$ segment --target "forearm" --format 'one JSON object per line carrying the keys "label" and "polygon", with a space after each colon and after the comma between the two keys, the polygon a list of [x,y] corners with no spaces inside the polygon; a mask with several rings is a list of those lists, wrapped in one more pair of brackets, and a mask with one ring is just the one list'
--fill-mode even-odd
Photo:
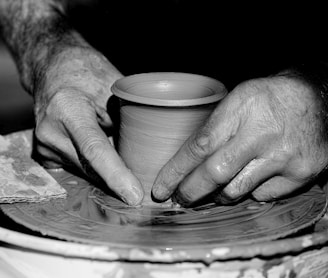
{"label": "forearm", "polygon": [[[80,83],[82,88],[84,82],[92,76],[98,76],[101,84],[106,71],[106,82],[112,82],[121,75],[115,67],[114,67],[99,53],[95,50],[84,40],[82,36],[69,25],[65,15],[65,0],[0,0],[0,29],[7,45],[13,55],[19,71],[22,85],[30,94],[35,95],[36,91],[47,90],[47,98],[51,96],[61,84],[66,84],[74,79],[74,84]],[[54,80],[52,88],[40,88],[44,82],[46,73],[48,79]]]}
{"label": "forearm", "polygon": [[47,60],[51,59],[51,54],[68,45],[83,45],[83,41],[67,24],[64,14],[64,3],[54,0],[47,0],[43,1],[35,0],[0,0],[0,21],[1,31],[5,41],[15,60],[20,74],[22,84],[29,93],[33,93],[35,84],[42,73],[42,69],[46,66]]}

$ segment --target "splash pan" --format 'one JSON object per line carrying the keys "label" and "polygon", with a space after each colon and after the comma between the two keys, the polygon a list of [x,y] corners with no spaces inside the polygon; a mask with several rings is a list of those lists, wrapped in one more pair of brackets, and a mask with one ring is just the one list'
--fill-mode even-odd
{"label": "splash pan", "polygon": [[[189,209],[171,207],[145,206],[137,208],[129,207],[117,199],[106,194],[83,179],[66,172],[54,173],[55,178],[66,188],[68,195],[66,199],[55,199],[47,202],[6,204],[0,205],[3,212],[18,223],[42,234],[64,240],[83,244],[92,247],[101,246],[115,252],[118,258],[131,259],[131,250],[133,259],[165,260],[207,259],[202,256],[208,256],[210,249],[213,257],[225,255],[222,250],[238,249],[242,253],[243,247],[267,244],[274,241],[294,234],[314,225],[324,214],[326,210],[326,200],[325,195],[319,186],[314,186],[311,190],[295,197],[271,203],[260,203],[249,200],[234,206],[219,206],[211,204]],[[153,257],[156,252],[160,257]]]}

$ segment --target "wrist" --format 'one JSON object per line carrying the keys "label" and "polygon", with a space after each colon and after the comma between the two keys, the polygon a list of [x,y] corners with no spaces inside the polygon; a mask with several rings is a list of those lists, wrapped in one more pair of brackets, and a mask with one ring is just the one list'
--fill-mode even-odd
{"label": "wrist", "polygon": [[46,59],[47,65],[40,70],[34,83],[34,89],[33,93],[36,105],[36,109],[38,109],[38,104],[48,103],[56,93],[66,91],[74,91],[91,98],[98,104],[102,106],[106,103],[111,94],[110,89],[111,85],[122,75],[101,53],[90,47],[65,46],[50,53]]}
{"label": "wrist", "polygon": [[328,112],[328,66],[326,63],[318,61],[320,62],[307,62],[300,64],[294,66],[279,73],[277,76],[283,76],[300,82],[310,87],[318,100],[320,101],[321,105],[321,111],[324,115],[324,117],[328,117],[326,115]]}
{"label": "wrist", "polygon": [[327,138],[328,130],[328,65],[322,62],[310,62],[297,65],[279,73],[277,76],[281,76],[289,79],[309,87],[311,94],[311,98],[315,99],[315,102],[313,102],[312,109],[316,109],[316,118],[321,121],[321,134],[322,138]]}
{"label": "wrist", "polygon": [[0,30],[5,41],[15,60],[23,87],[32,95],[35,90],[35,84],[38,84],[38,80],[54,56],[63,51],[63,49],[78,47],[85,48],[90,47],[80,35],[69,24],[65,14],[65,1],[48,0],[44,1],[34,0],[22,0],[18,1],[4,0],[0,4]]}
{"label": "wrist", "polygon": [[[74,50],[84,49],[86,50],[91,48],[76,31],[67,28],[60,34],[50,32],[46,34],[40,33],[30,46],[18,54],[16,60],[20,75],[21,82],[23,86],[33,97],[39,89],[40,82],[45,78],[44,74],[46,74],[53,66],[58,58],[63,56],[67,53],[74,52]],[[69,55],[66,55],[66,60],[70,59]]]}

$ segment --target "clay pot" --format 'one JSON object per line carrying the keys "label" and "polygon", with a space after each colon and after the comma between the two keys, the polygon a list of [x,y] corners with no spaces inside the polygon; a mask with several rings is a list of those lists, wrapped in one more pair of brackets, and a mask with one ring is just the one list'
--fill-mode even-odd
{"label": "clay pot", "polygon": [[136,175],[143,185],[145,193],[144,204],[151,204],[151,189],[154,181],[159,171],[176,152],[190,135],[202,125],[215,107],[218,101],[226,95],[227,91],[222,83],[214,79],[205,76],[183,73],[160,72],[162,73],[147,73],[128,76],[116,81],[111,88],[114,95],[120,98],[120,128],[117,148],[120,155],[128,167]]}

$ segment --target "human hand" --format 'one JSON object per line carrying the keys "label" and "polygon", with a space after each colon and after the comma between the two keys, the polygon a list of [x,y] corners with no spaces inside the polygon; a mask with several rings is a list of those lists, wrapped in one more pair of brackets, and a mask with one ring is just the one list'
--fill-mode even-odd
{"label": "human hand", "polygon": [[286,196],[300,189],[311,181],[328,165],[328,147],[323,120],[321,102],[310,86],[298,80],[280,76],[250,80],[239,85],[223,100],[219,104],[204,126],[189,138],[177,153],[161,170],[154,184],[152,191],[154,198],[161,202],[172,196],[179,203],[184,206],[190,206],[211,195],[217,203],[222,204],[234,203],[246,196],[250,195],[259,201],[269,201]]}
{"label": "human hand", "polygon": [[57,167],[63,165],[74,165],[91,177],[99,176],[113,191],[127,203],[131,205],[136,205],[141,203],[143,196],[143,190],[138,180],[125,165],[114,149],[102,128],[111,126],[112,122],[106,110],[107,101],[111,95],[110,88],[113,82],[122,75],[99,53],[91,48],[75,48],[62,51],[54,57],[50,61],[38,82],[34,95],[35,103],[36,127],[35,132],[37,152],[42,156],[46,167]]}

